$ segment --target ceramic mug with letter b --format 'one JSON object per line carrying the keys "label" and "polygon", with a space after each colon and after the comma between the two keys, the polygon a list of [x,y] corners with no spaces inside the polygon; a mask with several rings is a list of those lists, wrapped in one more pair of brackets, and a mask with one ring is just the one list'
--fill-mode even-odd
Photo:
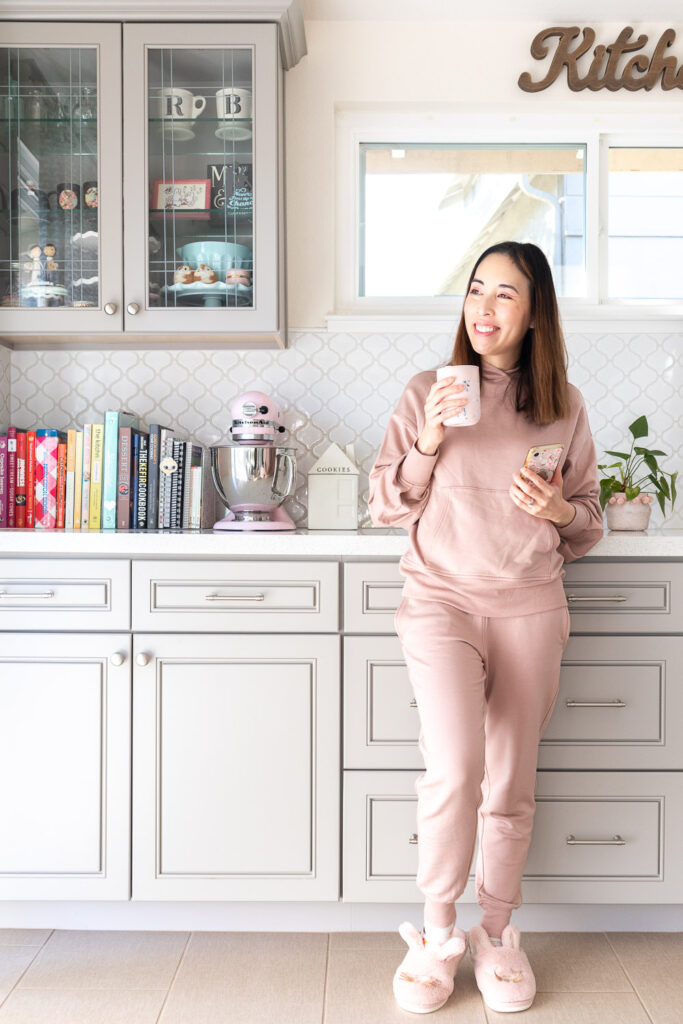
{"label": "ceramic mug with letter b", "polygon": [[252,91],[246,88],[236,87],[229,87],[216,91],[217,116],[219,120],[227,122],[218,128],[215,134],[220,138],[242,140],[249,138],[251,134],[252,100]]}

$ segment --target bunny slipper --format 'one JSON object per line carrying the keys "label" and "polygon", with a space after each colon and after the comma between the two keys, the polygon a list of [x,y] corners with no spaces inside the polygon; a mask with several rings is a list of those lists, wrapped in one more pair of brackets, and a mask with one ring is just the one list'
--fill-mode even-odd
{"label": "bunny slipper", "polygon": [[402,1009],[416,1013],[427,1013],[437,1010],[445,1004],[453,991],[455,974],[459,963],[467,948],[467,934],[454,924],[452,936],[443,944],[425,943],[421,934],[410,922],[403,922],[399,928],[399,934],[410,947],[393,977],[393,990],[397,1003]]}
{"label": "bunny slipper", "polygon": [[486,1004],[490,1009],[500,1012],[524,1010],[532,1004],[536,991],[536,981],[526,954],[520,947],[520,931],[515,925],[509,924],[502,930],[501,945],[494,945],[483,927],[477,924],[469,932],[469,948],[473,963],[476,982]]}

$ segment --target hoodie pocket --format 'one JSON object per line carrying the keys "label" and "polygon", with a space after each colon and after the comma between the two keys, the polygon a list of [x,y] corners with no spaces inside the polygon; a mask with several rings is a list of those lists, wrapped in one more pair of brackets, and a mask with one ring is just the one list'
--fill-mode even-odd
{"label": "hoodie pocket", "polygon": [[551,558],[559,540],[553,524],[549,520],[532,516],[516,506],[508,491],[462,486],[432,488],[426,512],[418,523],[416,541],[425,564],[440,574],[514,580],[545,580],[550,578]]}

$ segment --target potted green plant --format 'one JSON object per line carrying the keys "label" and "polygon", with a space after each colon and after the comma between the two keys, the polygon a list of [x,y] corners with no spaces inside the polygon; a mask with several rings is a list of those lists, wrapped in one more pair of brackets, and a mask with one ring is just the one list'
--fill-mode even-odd
{"label": "potted green plant", "polygon": [[[666,499],[670,500],[673,510],[676,498],[676,478],[679,472],[669,473],[660,469],[656,457],[667,455],[663,451],[634,446],[635,441],[649,434],[647,419],[644,415],[636,419],[628,428],[633,438],[630,452],[606,451],[607,455],[615,456],[623,461],[607,465],[598,464],[599,470],[619,469],[619,476],[613,474],[600,478],[600,502],[602,509],[606,509],[607,523],[609,530],[645,530],[648,526],[653,498],[650,493],[641,490],[641,484],[649,480],[656,490],[656,497],[664,515]],[[637,474],[644,464],[650,471],[636,480]],[[666,481],[665,476],[670,476],[670,482]]]}

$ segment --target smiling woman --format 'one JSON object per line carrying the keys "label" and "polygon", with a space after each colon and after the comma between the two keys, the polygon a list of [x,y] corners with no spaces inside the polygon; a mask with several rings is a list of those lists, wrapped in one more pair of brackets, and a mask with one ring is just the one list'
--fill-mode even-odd
{"label": "smiling woman", "polygon": [[[440,947],[463,937],[456,925],[454,902],[466,888],[479,815],[482,820],[475,889],[482,912],[481,934],[519,946],[519,931],[510,925],[510,913],[522,903],[521,883],[533,827],[537,750],[557,699],[561,658],[570,634],[562,564],[584,555],[603,535],[596,454],[581,393],[566,379],[566,355],[550,268],[540,248],[530,243],[504,242],[483,251],[471,269],[450,365],[479,369],[481,417],[462,430],[444,425],[468,400],[454,379],[423,370],[409,381],[392,416],[370,476],[370,511],[374,524],[409,528],[409,546],[399,565],[406,580],[395,623],[420,716],[420,748],[427,770],[417,779],[418,887],[425,895],[425,928],[418,962],[428,977],[436,971]],[[412,972],[417,951],[410,949],[394,976],[394,994],[402,1009],[426,1008]],[[549,482],[521,467],[528,450],[546,445],[561,448],[565,458]],[[458,961],[454,958],[430,1010],[447,998]],[[533,999],[536,981],[525,957],[527,1007]],[[400,929],[404,938],[416,931],[408,921]]]}

